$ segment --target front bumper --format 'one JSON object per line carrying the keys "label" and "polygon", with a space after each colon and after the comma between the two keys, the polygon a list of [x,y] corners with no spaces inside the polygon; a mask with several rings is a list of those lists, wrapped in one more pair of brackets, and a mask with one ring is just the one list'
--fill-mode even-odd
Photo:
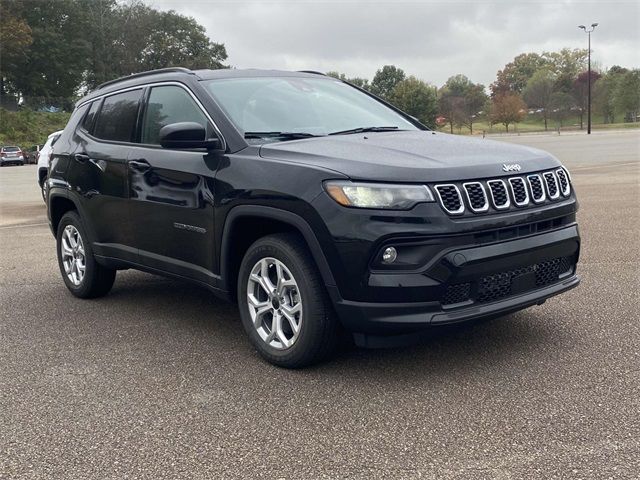
{"label": "front bumper", "polygon": [[481,245],[456,246],[441,252],[421,270],[413,272],[376,274],[370,276],[369,285],[373,282],[382,293],[385,289],[411,291],[411,298],[415,299],[422,291],[421,301],[352,301],[341,298],[337,288],[329,288],[337,312],[346,328],[353,332],[381,335],[415,332],[431,325],[452,323],[506,313],[542,303],[548,298],[575,287],[580,281],[574,270],[579,257],[580,241],[577,224],[565,228],[504,242]]}

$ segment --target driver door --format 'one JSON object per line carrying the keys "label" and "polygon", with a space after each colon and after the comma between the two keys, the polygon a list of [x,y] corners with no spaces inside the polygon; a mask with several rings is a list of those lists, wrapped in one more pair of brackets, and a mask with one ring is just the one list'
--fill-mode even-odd
{"label": "driver door", "polygon": [[147,90],[141,125],[140,143],[131,149],[128,160],[129,191],[131,202],[131,216],[141,263],[151,268],[198,280],[208,284],[215,284],[217,276],[213,273],[215,256],[214,235],[215,226],[214,209],[214,179],[220,154],[212,154],[204,150],[163,149],[159,143],[159,130],[166,125],[179,122],[196,122],[202,124],[212,134],[213,127],[207,116],[186,87],[171,84],[152,87]]}

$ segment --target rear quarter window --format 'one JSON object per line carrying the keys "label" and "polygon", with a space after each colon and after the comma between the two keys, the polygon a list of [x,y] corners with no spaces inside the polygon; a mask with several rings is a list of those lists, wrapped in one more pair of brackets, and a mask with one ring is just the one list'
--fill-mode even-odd
{"label": "rear quarter window", "polygon": [[100,106],[101,100],[96,100],[90,104],[89,110],[83,120],[81,127],[86,131],[90,133],[92,132],[93,127],[97,112]]}

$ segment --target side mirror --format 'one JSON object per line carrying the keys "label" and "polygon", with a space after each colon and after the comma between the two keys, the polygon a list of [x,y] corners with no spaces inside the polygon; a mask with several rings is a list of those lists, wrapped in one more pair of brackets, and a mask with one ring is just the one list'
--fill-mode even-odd
{"label": "side mirror", "polygon": [[217,149],[221,148],[221,143],[218,138],[206,139],[206,130],[201,124],[194,122],[180,122],[167,125],[161,128],[159,134],[160,145],[164,148],[179,149],[191,149],[196,148]]}

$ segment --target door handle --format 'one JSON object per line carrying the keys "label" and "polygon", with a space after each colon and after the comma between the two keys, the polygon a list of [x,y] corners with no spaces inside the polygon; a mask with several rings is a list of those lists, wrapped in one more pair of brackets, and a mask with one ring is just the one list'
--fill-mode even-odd
{"label": "door handle", "polygon": [[145,172],[151,169],[151,165],[146,160],[142,159],[140,160],[135,160],[129,161],[129,164],[130,168],[139,172]]}
{"label": "door handle", "polygon": [[74,158],[77,162],[82,163],[84,163],[90,159],[89,155],[82,153],[76,153],[78,154],[74,154]]}

